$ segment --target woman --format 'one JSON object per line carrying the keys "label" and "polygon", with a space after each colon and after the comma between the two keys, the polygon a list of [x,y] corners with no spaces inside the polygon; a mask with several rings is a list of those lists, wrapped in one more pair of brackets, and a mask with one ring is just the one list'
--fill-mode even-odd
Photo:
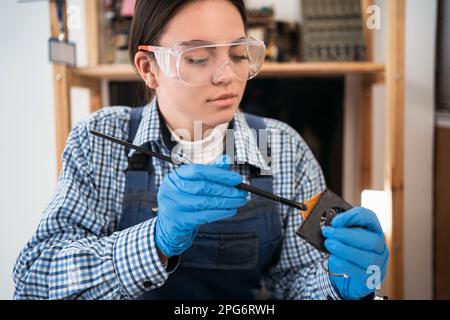
{"label": "woman", "polygon": [[[380,225],[374,213],[362,208],[355,208],[339,215],[323,231],[330,256],[324,269],[321,265],[322,255],[294,233],[302,221],[297,211],[236,189],[235,185],[245,182],[287,198],[302,201],[325,189],[325,182],[319,165],[298,133],[284,123],[243,114],[237,110],[247,81],[258,73],[264,58],[264,44],[246,37],[246,13],[243,1],[236,0],[168,1],[143,1],[137,0],[130,37],[130,56],[142,79],[155,96],[145,108],[133,109],[126,107],[104,108],[72,129],[63,157],[63,168],[56,191],[43,216],[35,235],[20,254],[14,270],[16,286],[15,299],[113,299],[256,298],[299,299],[359,299],[372,296],[376,286],[368,285],[368,267],[378,267],[380,278],[384,278],[388,254]],[[88,134],[91,128],[166,155],[185,163],[179,167],[129,150]],[[263,139],[252,134],[254,130],[266,132],[269,154],[260,151]],[[346,273],[347,277],[333,275]]]}

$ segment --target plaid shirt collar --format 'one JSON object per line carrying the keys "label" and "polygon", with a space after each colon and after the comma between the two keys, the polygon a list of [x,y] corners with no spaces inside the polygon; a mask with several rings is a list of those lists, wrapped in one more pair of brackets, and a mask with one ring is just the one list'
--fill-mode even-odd
{"label": "plaid shirt collar", "polygon": [[[229,128],[234,130],[234,151],[237,164],[249,164],[266,171],[271,169],[258,147],[254,133],[248,125],[242,112],[237,111],[234,115]],[[159,113],[156,99],[152,99],[152,101],[144,108],[141,121],[132,144],[140,146],[150,142],[154,142],[161,145],[170,140],[170,132],[164,127],[165,125],[161,118]],[[135,150],[130,150],[129,157],[133,154]]]}

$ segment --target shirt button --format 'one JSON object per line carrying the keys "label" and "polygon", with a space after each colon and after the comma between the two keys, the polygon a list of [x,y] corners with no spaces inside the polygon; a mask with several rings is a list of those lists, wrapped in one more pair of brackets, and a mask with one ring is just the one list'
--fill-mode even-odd
{"label": "shirt button", "polygon": [[143,284],[145,288],[147,288],[151,287],[152,283],[151,281],[144,281]]}

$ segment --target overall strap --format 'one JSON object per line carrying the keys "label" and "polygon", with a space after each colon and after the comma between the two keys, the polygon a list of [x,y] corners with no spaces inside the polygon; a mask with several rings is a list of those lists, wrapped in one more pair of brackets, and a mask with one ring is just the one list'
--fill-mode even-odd
{"label": "overall strap", "polygon": [[[130,143],[133,143],[135,137],[141,121],[144,107],[137,107],[135,108],[131,108],[130,115],[129,124],[128,137],[127,141]],[[128,170],[144,170],[147,162],[147,158],[145,155],[135,152],[131,158],[129,158],[129,163]],[[126,150],[127,154],[130,150],[127,148]]]}
{"label": "overall strap", "polygon": [[[254,130],[255,130],[258,134],[259,130],[263,130],[267,128],[266,127],[263,118],[252,114],[244,113],[245,117],[246,120],[250,128]],[[257,135],[257,140],[259,146],[259,135]]]}
{"label": "overall strap", "polygon": [[[263,189],[269,192],[273,192],[273,188],[272,181],[273,177],[269,176],[259,175],[253,170],[257,169],[251,166],[249,170],[253,171],[251,180],[251,184],[256,187]],[[250,128],[256,131],[256,139],[258,148],[260,148],[260,130],[266,130],[266,126],[262,117],[246,113],[244,113],[246,121]],[[270,157],[271,155],[271,150],[269,144],[267,147],[267,156]],[[259,173],[259,169],[255,171]]]}
{"label": "overall strap", "polygon": [[[256,131],[256,137],[258,149],[260,146],[260,141],[259,130],[265,130],[266,126],[264,122],[263,117],[257,116],[252,114],[244,113],[246,121],[250,128]],[[267,147],[267,156],[270,157],[271,155],[271,150],[269,144]]]}
{"label": "overall strap", "polygon": [[[126,176],[126,193],[133,191],[138,190],[147,190],[152,182],[152,177],[148,177],[150,176],[153,170],[151,168],[151,158],[141,153],[136,151],[131,157],[128,157],[128,166]],[[145,107],[131,108],[130,114],[128,136],[127,142],[133,143],[135,137],[140,124],[142,118],[142,114]],[[127,148],[126,148],[127,155],[130,150]]]}
{"label": "overall strap", "polygon": [[128,138],[128,143],[132,143],[134,139],[141,121],[142,115],[144,108],[145,107],[138,107],[134,108],[131,108],[130,115],[129,125]]}

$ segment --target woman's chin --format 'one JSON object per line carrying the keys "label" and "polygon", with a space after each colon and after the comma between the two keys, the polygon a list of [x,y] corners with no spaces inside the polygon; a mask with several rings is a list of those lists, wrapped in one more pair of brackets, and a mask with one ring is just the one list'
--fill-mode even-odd
{"label": "woman's chin", "polygon": [[207,122],[209,126],[216,126],[223,123],[228,122],[230,122],[233,118],[234,114],[237,110],[237,107],[233,107],[235,106],[229,108],[218,110],[215,112],[211,113],[208,117],[209,118],[204,120]]}

